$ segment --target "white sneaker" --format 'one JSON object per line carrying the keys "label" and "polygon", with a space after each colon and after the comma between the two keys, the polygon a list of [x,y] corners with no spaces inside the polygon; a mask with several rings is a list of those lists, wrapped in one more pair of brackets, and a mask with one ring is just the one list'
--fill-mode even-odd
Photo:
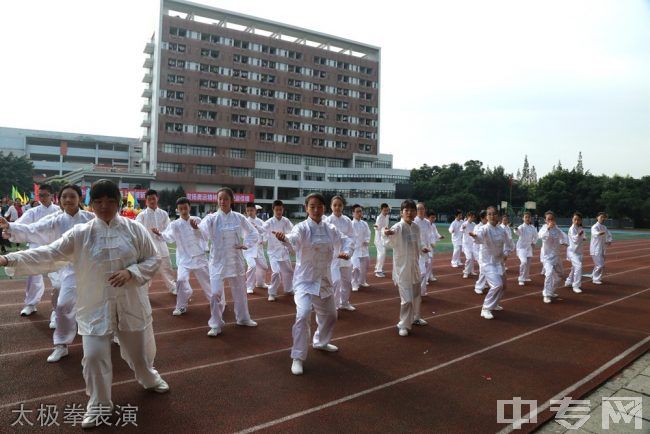
{"label": "white sneaker", "polygon": [[268,289],[269,285],[265,283],[259,283],[255,285],[257,286],[255,287],[259,288]]}
{"label": "white sneaker", "polygon": [[436,282],[438,280],[437,277],[431,277],[430,279],[429,277],[429,282]]}
{"label": "white sneaker", "polygon": [[345,304],[341,306],[340,305],[340,309],[346,310],[349,311],[354,311],[357,309],[349,302]]}
{"label": "white sneaker", "polygon": [[370,285],[366,282],[362,283],[359,285],[362,287],[369,287]]}
{"label": "white sneaker", "polygon": [[33,314],[33,313],[37,311],[37,308],[33,305],[27,305],[21,310],[20,315],[23,316],[29,316]]}
{"label": "white sneaker", "polygon": [[235,322],[237,325],[251,327],[256,327],[258,324],[254,321],[251,319],[247,319],[249,320]]}
{"label": "white sneaker", "polygon": [[451,267],[454,268],[459,268],[459,265],[455,264],[451,264]]}
{"label": "white sneaker", "polygon": [[173,295],[177,295],[177,288],[174,288],[169,292]]}
{"label": "white sneaker", "polygon": [[578,288],[574,288],[572,289],[574,293],[580,293],[584,292],[580,289],[582,288],[576,287]]}
{"label": "white sneaker", "polygon": [[551,303],[552,300],[551,297],[545,296],[543,298],[543,302],[547,304]]}
{"label": "white sneaker", "polygon": [[210,337],[217,337],[220,333],[221,335],[221,328],[217,327],[213,328],[211,328],[209,332],[206,334]]}
{"label": "white sneaker", "polygon": [[479,274],[476,272],[471,272],[472,277],[473,276],[477,276]]}
{"label": "white sneaker", "polygon": [[184,314],[187,312],[187,308],[177,308],[173,310],[172,315],[175,316],[179,316]]}
{"label": "white sneaker", "polygon": [[489,320],[494,319],[494,317],[489,309],[482,309],[480,315],[481,317]]}
{"label": "white sneaker", "polygon": [[321,351],[332,352],[336,352],[338,351],[338,347],[332,344],[328,344],[330,343],[323,345],[313,345],[313,348]]}
{"label": "white sneaker", "polygon": [[161,381],[156,386],[146,389],[153,391],[157,393],[167,393],[170,389],[169,385],[165,381],[161,379]]}
{"label": "white sneaker", "polygon": [[532,282],[532,279],[528,278],[523,280],[525,281],[523,282]]}
{"label": "white sneaker", "polygon": [[525,283],[523,281],[519,281],[518,284],[520,286],[525,286]]}
{"label": "white sneaker", "polygon": [[493,309],[496,311],[500,311],[504,310],[502,306],[498,305]]}
{"label": "white sneaker", "polygon": [[53,310],[50,317],[49,328],[52,329],[56,329],[56,312],[54,311]]}
{"label": "white sneaker", "polygon": [[303,373],[303,365],[302,360],[298,359],[293,359],[292,365],[291,367],[291,371],[293,375],[302,375]]}
{"label": "white sneaker", "polygon": [[356,292],[359,291],[359,287],[358,286],[356,287],[352,287],[352,292]]}
{"label": "white sneaker", "polygon": [[384,273],[382,272],[375,272],[375,276],[380,278],[384,278],[386,277]]}
{"label": "white sneaker", "polygon": [[119,346],[120,346],[120,343],[118,338],[117,335],[114,334],[112,339],[113,343],[114,343]]}
{"label": "white sneaker", "polygon": [[254,294],[254,289],[252,288],[247,288],[246,293],[249,294]]}
{"label": "white sneaker", "polygon": [[463,274],[462,278],[465,279],[466,279],[470,276],[467,274],[463,273]]}
{"label": "white sneaker", "polygon": [[420,318],[416,319],[415,319],[412,324],[414,325],[423,326],[427,325],[429,323],[425,320]]}
{"label": "white sneaker", "polygon": [[594,284],[598,285],[602,285],[603,282],[601,281],[594,280],[593,283]]}
{"label": "white sneaker", "polygon": [[398,334],[403,337],[408,336],[409,332],[408,333],[408,329],[404,328],[398,328]]}
{"label": "white sneaker", "polygon": [[68,356],[68,349],[67,345],[55,345],[54,351],[47,357],[47,362],[52,363],[57,362],[62,358],[66,356]]}
{"label": "white sneaker", "polygon": [[572,287],[572,282],[568,281],[565,281],[564,286],[565,287]]}
{"label": "white sneaker", "polygon": [[481,294],[483,294],[483,290],[479,289],[476,289],[475,287],[474,292],[477,294],[483,295]]}
{"label": "white sneaker", "polygon": [[267,300],[270,302],[272,302],[276,301],[276,297],[273,295],[269,295]]}

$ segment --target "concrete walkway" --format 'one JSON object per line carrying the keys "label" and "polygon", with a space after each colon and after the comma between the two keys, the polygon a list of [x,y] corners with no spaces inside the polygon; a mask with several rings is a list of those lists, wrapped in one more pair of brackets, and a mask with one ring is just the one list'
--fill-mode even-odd
{"label": "concrete walkway", "polygon": [[[548,422],[535,432],[542,434],[576,433],[585,434],[592,434],[609,433],[613,434],[650,433],[650,352],[647,352],[619,374],[582,399],[589,400],[590,418],[578,429],[568,429],[561,425],[557,418]],[[603,406],[603,397],[640,397],[642,401],[642,424],[640,429],[635,429],[635,420],[633,419],[627,424],[622,418],[617,423],[609,417],[609,429],[604,429],[602,420]],[[574,418],[566,418],[561,420],[574,425],[578,419]],[[569,414],[584,415],[584,412],[575,412]],[[617,402],[613,401],[612,406],[615,410]],[[630,405],[628,401],[620,401],[625,405]],[[569,409],[577,406],[573,404]]]}

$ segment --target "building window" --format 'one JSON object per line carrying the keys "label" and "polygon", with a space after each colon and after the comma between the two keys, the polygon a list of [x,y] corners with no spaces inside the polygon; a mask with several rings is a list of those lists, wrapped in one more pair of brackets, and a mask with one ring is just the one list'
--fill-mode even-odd
{"label": "building window", "polygon": [[185,154],[187,151],[187,145],[181,144],[174,144],[164,143],[163,146],[162,152],[164,153],[179,154]]}
{"label": "building window", "polygon": [[289,154],[282,153],[278,154],[278,163],[284,164],[299,165],[300,165],[302,161],[302,157],[300,155],[290,154]]}
{"label": "building window", "polygon": [[305,164],[309,166],[317,166],[326,167],[326,158],[320,157],[306,157]]}
{"label": "building window", "polygon": [[214,175],[216,172],[216,167],[213,165],[208,165],[198,164],[194,166],[194,172],[195,174],[204,175]]}
{"label": "building window", "polygon": [[309,181],[324,181],[325,177],[325,173],[308,172],[304,172],[303,175],[304,180]]}
{"label": "building window", "polygon": [[255,160],[261,162],[274,162],[276,161],[276,157],[274,153],[261,151],[256,151],[255,154]]}
{"label": "building window", "polygon": [[300,181],[300,177],[301,173],[297,171],[291,171],[279,170],[278,173],[278,179],[282,180],[295,181]]}
{"label": "building window", "polygon": [[232,167],[228,170],[230,176],[239,177],[247,177],[251,176],[250,173],[250,169],[246,168]]}
{"label": "building window", "polygon": [[233,148],[228,150],[228,156],[229,158],[238,159],[245,159],[246,157],[246,150],[244,149]]}
{"label": "building window", "polygon": [[183,172],[183,165],[179,163],[159,162],[157,164],[157,170],[163,172],[171,172],[178,173]]}
{"label": "building window", "polygon": [[263,179],[275,179],[275,170],[271,169],[261,169],[257,168],[259,169],[253,169],[252,171],[252,175],[254,178]]}

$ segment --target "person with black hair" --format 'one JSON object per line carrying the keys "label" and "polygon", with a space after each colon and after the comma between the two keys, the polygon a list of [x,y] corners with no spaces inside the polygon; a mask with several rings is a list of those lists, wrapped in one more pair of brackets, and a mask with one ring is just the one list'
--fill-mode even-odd
{"label": "person with black hair", "polygon": [[611,233],[604,223],[605,223],[608,217],[605,212],[599,212],[597,215],[597,221],[591,228],[590,233],[591,237],[590,242],[590,254],[594,263],[594,268],[592,274],[593,283],[598,285],[602,284],[602,277],[604,273],[605,257],[607,247],[612,244],[613,238]]}
{"label": "person with black hair", "polygon": [[264,223],[257,215],[257,208],[254,203],[250,202],[246,204],[246,216],[248,221],[257,229],[259,237],[257,245],[250,249],[244,250],[244,257],[247,263],[246,280],[247,294],[253,294],[255,287],[267,289],[268,285],[265,282],[266,273],[268,269],[268,264],[264,252],[264,243],[266,240],[266,234],[263,228]]}
{"label": "person with black hair", "polygon": [[437,281],[437,277],[435,275],[433,267],[434,262],[435,250],[435,246],[439,240],[444,238],[444,235],[442,235],[438,232],[436,224],[437,216],[436,212],[430,209],[427,213],[427,219],[430,223],[432,227],[432,243],[433,249],[431,253],[431,267],[428,280],[429,282],[433,282]]}
{"label": "person with black hair", "polygon": [[159,196],[156,190],[150,189],[145,192],[145,200],[147,207],[136,216],[135,221],[141,224],[149,230],[153,241],[161,258],[161,264],[158,270],[158,274],[162,279],[169,292],[176,296],[177,288],[170,256],[169,250],[166,242],[160,234],[169,226],[170,222],[168,213],[158,207]]}
{"label": "person with black hair", "polygon": [[352,206],[353,212],[353,218],[352,223],[354,234],[354,241],[355,249],[352,258],[352,292],[358,291],[360,287],[369,287],[367,280],[367,274],[369,262],[369,246],[371,234],[368,224],[363,219],[363,209],[361,205],[357,204]]}
{"label": "person with black hair", "polygon": [[153,367],[156,349],[152,325],[152,312],[148,294],[148,283],[158,268],[160,260],[155,247],[147,230],[141,225],[118,215],[120,196],[118,186],[108,180],[99,180],[91,187],[91,199],[96,218],[84,224],[76,225],[53,243],[34,249],[0,256],[0,266],[13,267],[18,274],[53,271],[71,261],[77,281],[77,315],[78,331],[82,338],[84,356],[82,362],[84,379],[89,400],[81,428],[89,428],[101,424],[101,416],[112,410],[111,391],[112,377],[111,338],[114,334],[119,338],[121,355],[133,371],[139,384],[157,393],[166,393],[170,388]]}
{"label": "person with black hair", "polygon": [[176,204],[179,218],[171,222],[161,234],[162,238],[168,243],[176,243],[177,285],[178,291],[177,295],[176,306],[172,313],[173,316],[179,316],[186,313],[189,300],[193,292],[190,282],[190,271],[194,274],[209,301],[212,314],[211,321],[216,321],[216,309],[223,311],[224,304],[218,303],[211,292],[209,269],[206,253],[208,249],[207,240],[199,228],[202,218],[190,216],[191,203],[185,196],[177,199]]}
{"label": "person with black hair", "polygon": [[420,255],[429,253],[430,247],[422,241],[419,226],[414,221],[417,211],[416,203],[409,199],[401,202],[401,220],[389,229],[384,228],[384,243],[393,247],[393,280],[399,291],[400,297],[400,320],[397,325],[399,336],[407,336],[413,325],[424,326],[428,322],[421,318],[420,308],[421,304],[421,274],[419,260]]}
{"label": "person with black hair", "polygon": [[283,216],[284,210],[284,203],[280,200],[275,200],[272,205],[273,216],[265,222],[263,228],[268,239],[268,252],[272,273],[271,278],[271,282],[268,288],[268,301],[272,302],[277,299],[280,284],[282,284],[284,289],[285,294],[293,295],[293,275],[294,271],[291,262],[291,253],[288,247],[277,239],[272,233],[277,232],[287,234],[291,232],[293,225],[289,219]]}
{"label": "person with black hair", "polygon": [[[77,225],[86,223],[94,218],[94,214],[80,209],[82,191],[77,185],[69,184],[62,187],[58,195],[63,211],[49,215],[31,224],[7,223],[0,219],[0,227],[6,228],[10,232],[12,239],[21,242],[28,242],[43,245],[49,244],[62,237],[64,233]],[[49,363],[56,362],[68,355],[68,347],[73,341],[77,331],[77,326],[75,316],[75,309],[77,294],[76,288],[77,284],[73,266],[68,264],[58,271],[58,280],[61,288],[55,287],[52,293],[53,314],[50,319],[50,328],[55,329],[53,336],[54,351],[46,358]]]}
{"label": "person with black hair", "polygon": [[542,241],[542,248],[543,252],[541,258],[545,276],[543,292],[543,303],[551,303],[553,298],[557,297],[556,290],[561,286],[562,276],[564,271],[560,249],[562,245],[568,245],[568,238],[566,234],[558,228],[555,213],[549,210],[545,214],[545,223],[539,231],[538,236]]}
{"label": "person with black hair", "polygon": [[[474,286],[474,292],[481,295],[488,285],[485,273],[482,271],[481,267],[480,244],[475,242],[474,247],[474,254],[478,259],[479,271],[479,275],[477,280]],[[474,231],[477,232],[480,228],[488,223],[486,210],[481,210],[479,214],[479,223],[475,226]]]}
{"label": "person with black hair", "polygon": [[462,234],[461,230],[463,214],[461,210],[456,210],[455,214],[455,218],[450,225],[449,230],[451,237],[453,247],[453,251],[451,261],[451,265],[453,268],[457,268],[464,264],[461,262],[462,240]]}
{"label": "person with black hair", "polygon": [[374,226],[375,230],[374,244],[375,244],[377,255],[375,267],[375,276],[381,278],[386,277],[383,268],[386,257],[386,249],[383,237],[383,230],[390,226],[390,206],[386,203],[382,203],[380,206],[380,211],[376,218],[376,221]]}
{"label": "person with black hair", "polygon": [[[337,309],[341,309],[349,311],[354,311],[357,309],[351,304],[350,299],[352,287],[352,264],[350,260],[340,259],[337,257],[339,252],[335,251],[332,263],[332,275],[334,288],[335,300]],[[324,219],[326,222],[335,226],[339,232],[349,238],[352,242],[351,250],[356,248],[354,241],[354,231],[352,226],[352,222],[347,216],[343,215],[343,210],[345,202],[342,196],[336,195],[330,200],[330,207],[333,213]],[[348,253],[353,254],[352,250]]]}
{"label": "person with black hair", "polygon": [[[60,212],[60,207],[53,203],[53,198],[54,192],[52,186],[48,184],[41,184],[39,187],[39,197],[41,204],[24,212],[19,218],[10,221],[27,225],[36,222],[49,215]],[[37,311],[37,306],[40,302],[45,289],[44,280],[41,274],[29,275],[27,278],[25,294],[24,307],[19,314],[22,316],[28,316]],[[58,276],[54,273],[47,274],[53,286],[58,287]],[[29,246],[30,249],[39,247],[40,244],[30,241]],[[10,242],[17,242],[11,239]]]}

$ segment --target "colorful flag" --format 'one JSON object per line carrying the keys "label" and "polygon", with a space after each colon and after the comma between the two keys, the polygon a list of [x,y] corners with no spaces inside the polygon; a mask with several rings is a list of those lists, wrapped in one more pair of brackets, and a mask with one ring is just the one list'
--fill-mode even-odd
{"label": "colorful flag", "polygon": [[127,197],[127,205],[134,207],[135,202],[134,198],[130,192],[128,192]]}
{"label": "colorful flag", "polygon": [[90,188],[86,188],[85,202],[84,200],[84,202],[86,206],[89,206],[90,202]]}

